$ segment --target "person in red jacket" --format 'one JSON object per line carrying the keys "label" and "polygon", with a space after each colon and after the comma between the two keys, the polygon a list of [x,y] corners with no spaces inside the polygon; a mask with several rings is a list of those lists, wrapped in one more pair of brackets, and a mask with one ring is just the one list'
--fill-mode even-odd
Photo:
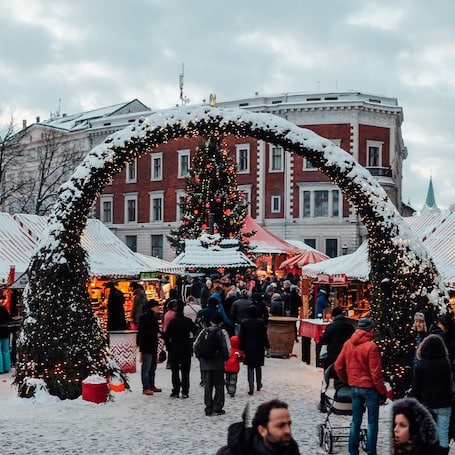
{"label": "person in red jacket", "polygon": [[226,387],[228,394],[232,397],[235,395],[238,375],[240,368],[240,363],[244,358],[244,354],[239,348],[239,336],[232,336],[230,339],[231,343],[231,347],[230,356],[225,364],[225,379]]}
{"label": "person in red jacket", "polygon": [[381,362],[379,350],[374,341],[374,322],[369,318],[361,318],[358,323],[358,328],[351,337],[344,345],[342,350],[335,363],[335,370],[340,379],[351,387],[352,411],[352,420],[349,437],[349,455],[359,455],[359,439],[363,413],[366,404],[368,412],[368,426],[366,447],[368,455],[376,455],[379,413],[379,405],[385,403],[387,391],[383,380]]}

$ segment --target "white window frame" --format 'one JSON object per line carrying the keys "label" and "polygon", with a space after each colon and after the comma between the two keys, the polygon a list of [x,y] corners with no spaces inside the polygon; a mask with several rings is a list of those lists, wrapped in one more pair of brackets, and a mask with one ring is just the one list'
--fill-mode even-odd
{"label": "white window frame", "polygon": [[177,190],[175,191],[176,195],[176,218],[175,216],[176,221],[181,221],[183,218],[183,210],[180,206],[180,201],[186,197],[186,191],[182,189],[181,190]]}
{"label": "white window frame", "polygon": [[[137,224],[138,220],[138,194],[136,193],[127,193],[129,194],[124,194],[124,220],[125,224]],[[129,201],[134,201],[135,203],[135,209],[134,220],[129,220],[129,209],[128,205]]]}
{"label": "white window frame", "polygon": [[[270,144],[269,151],[269,173],[274,173],[283,172],[284,170],[284,166],[285,156],[283,147],[272,144]],[[280,166],[276,168],[274,166],[274,152],[276,151],[281,152],[276,156],[280,156]]]}
{"label": "white window frame", "polygon": [[[304,219],[335,219],[342,218],[342,202],[343,200],[341,190],[335,186],[308,186],[308,184],[300,184],[299,195],[300,200],[299,207],[299,218]],[[327,191],[328,195],[328,205],[327,216],[315,216],[315,191]],[[310,216],[304,216],[304,192],[310,192]],[[334,192],[337,192],[338,200],[335,208],[334,204]]]}
{"label": "white window frame", "polygon": [[305,171],[311,171],[318,170],[318,168],[311,163],[307,158],[304,158],[303,162],[303,166],[302,170]]}
{"label": "white window frame", "polygon": [[[114,216],[113,209],[113,195],[104,195],[100,196],[100,220],[105,224],[112,224],[113,222],[113,214]],[[104,203],[110,203],[111,208],[110,209],[110,221],[106,221],[104,215],[105,214],[104,209]]]}
{"label": "white window frame", "polygon": [[[250,158],[251,152],[249,143],[243,143],[241,144],[236,144],[236,161],[238,170],[237,171],[238,174],[246,174],[250,173]],[[240,167],[242,151],[246,153],[245,159],[246,157],[246,167],[242,169]]]}
{"label": "white window frame", "polygon": [[[279,195],[274,195],[272,196],[271,197],[271,213],[280,213],[281,211],[281,196]],[[274,206],[277,205],[277,208]]]}
{"label": "white window frame", "polygon": [[238,190],[244,194],[247,202],[247,215],[251,216],[251,191],[252,185],[238,185]]}
{"label": "white window frame", "polygon": [[[154,192],[149,192],[150,204],[150,223],[163,223],[164,219],[164,191],[152,191]],[[160,219],[159,219],[155,217],[154,202],[155,200],[159,200],[161,201],[160,205],[161,209],[160,214]]]}
{"label": "white window frame", "polygon": [[[163,153],[161,152],[155,152],[157,153],[152,153],[150,154],[151,160],[151,172],[150,177],[151,175],[151,181],[162,181],[163,179]],[[159,175],[155,176],[155,161],[158,160],[160,164],[159,169]]]}
{"label": "white window frame", "polygon": [[[383,142],[377,141],[367,140],[366,147],[366,166],[367,168],[376,167],[382,167],[382,156]],[[376,165],[370,165],[370,148],[374,148],[373,147],[378,149],[378,164]]]}
{"label": "white window frame", "polygon": [[125,182],[128,183],[136,183],[137,181],[137,158],[135,158],[132,163],[127,163],[125,170],[126,171],[125,178]]}
{"label": "white window frame", "polygon": [[[178,173],[177,177],[182,179],[188,177],[191,164],[190,161],[190,149],[184,149],[182,150],[178,150]],[[187,160],[187,167],[186,172],[183,172],[183,161],[185,157]]]}

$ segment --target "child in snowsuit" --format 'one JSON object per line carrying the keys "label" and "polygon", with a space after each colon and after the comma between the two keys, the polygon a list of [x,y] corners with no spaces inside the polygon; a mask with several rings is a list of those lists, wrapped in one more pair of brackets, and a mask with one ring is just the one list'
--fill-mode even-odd
{"label": "child in snowsuit", "polygon": [[230,338],[231,344],[231,348],[230,355],[229,359],[225,362],[225,378],[226,388],[228,393],[231,397],[235,396],[238,373],[240,369],[240,362],[243,360],[244,356],[243,352],[239,350],[239,336],[233,336]]}

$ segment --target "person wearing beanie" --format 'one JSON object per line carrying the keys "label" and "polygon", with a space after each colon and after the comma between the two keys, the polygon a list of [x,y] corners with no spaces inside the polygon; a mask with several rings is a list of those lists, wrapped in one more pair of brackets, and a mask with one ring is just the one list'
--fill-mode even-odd
{"label": "person wearing beanie", "polygon": [[161,392],[160,388],[156,387],[155,382],[155,375],[157,364],[158,338],[160,331],[157,315],[160,311],[160,305],[156,300],[152,299],[147,301],[146,306],[146,312],[140,317],[139,322],[137,338],[137,344],[142,355],[141,378],[143,390],[143,394],[148,395],[152,395],[156,392]]}
{"label": "person wearing beanie", "polygon": [[280,294],[275,292],[272,296],[271,299],[270,310],[270,314],[273,316],[284,316],[285,314],[284,302],[281,295]]}
{"label": "person wearing beanie", "polygon": [[420,312],[416,312],[414,315],[414,323],[413,327],[415,332],[416,332],[416,349],[419,345],[427,335],[427,327],[424,313]]}
{"label": "person wearing beanie", "polygon": [[439,444],[444,450],[449,448],[449,427],[451,414],[452,396],[452,374],[447,349],[441,337],[435,334],[429,334],[420,344],[417,350],[417,363],[415,364],[412,382],[412,388],[413,396],[417,399],[424,405],[431,409],[435,416],[439,435]]}
{"label": "person wearing beanie", "polygon": [[429,410],[424,406],[415,398],[402,398],[393,402],[392,409],[392,455],[435,455],[441,453],[438,443],[438,429],[433,417]]}
{"label": "person wearing beanie", "polygon": [[330,306],[330,302],[328,298],[327,292],[326,290],[321,288],[318,293],[316,303],[315,314],[312,316],[315,318],[323,317],[324,311]]}
{"label": "person wearing beanie", "polygon": [[377,455],[378,424],[379,418],[379,405],[385,403],[387,391],[383,380],[380,354],[378,347],[374,341],[374,321],[369,318],[361,318],[358,323],[358,328],[344,345],[335,363],[335,370],[340,380],[348,384],[351,388],[352,412],[352,419],[349,436],[349,454],[359,454],[360,429],[362,421],[364,407],[366,406],[368,413],[368,422],[366,450],[369,455]]}

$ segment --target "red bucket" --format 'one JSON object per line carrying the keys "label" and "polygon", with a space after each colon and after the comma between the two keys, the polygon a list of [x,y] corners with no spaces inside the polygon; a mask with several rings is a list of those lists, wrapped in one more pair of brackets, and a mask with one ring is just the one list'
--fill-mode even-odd
{"label": "red bucket", "polygon": [[86,383],[82,382],[82,399],[86,401],[97,403],[102,403],[107,401],[107,397],[109,391],[107,382],[103,383]]}

